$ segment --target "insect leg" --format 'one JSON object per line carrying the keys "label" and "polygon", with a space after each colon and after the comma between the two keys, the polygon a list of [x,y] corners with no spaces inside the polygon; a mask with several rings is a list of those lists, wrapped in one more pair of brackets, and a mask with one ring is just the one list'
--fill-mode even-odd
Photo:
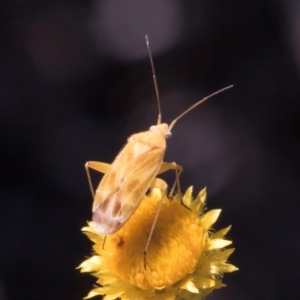
{"label": "insect leg", "polygon": [[169,198],[170,197],[174,194],[173,193],[176,186],[178,190],[178,192],[181,196],[181,190],[180,185],[179,178],[183,170],[183,167],[174,162],[163,162],[160,169],[158,173],[159,174],[163,173],[169,170],[175,170],[175,175],[176,177],[173,185],[169,194]]}
{"label": "insect leg", "polygon": [[107,235],[105,235],[104,238],[102,245],[102,249],[104,250],[105,243],[106,241]]}
{"label": "insect leg", "polygon": [[147,253],[152,235],[157,221],[163,200],[166,194],[167,189],[167,185],[165,181],[161,179],[157,178],[155,178],[152,183],[150,187],[153,188],[158,188],[162,190],[162,194],[153,222],[150,231],[145,248],[144,249],[144,268],[146,271],[147,257]]}
{"label": "insect leg", "polygon": [[92,169],[97,171],[101,173],[106,173],[106,172],[110,166],[110,164],[104,163],[102,162],[90,161],[85,164],[85,166],[86,172],[89,185],[93,199],[95,194],[91,179],[90,173],[89,169]]}

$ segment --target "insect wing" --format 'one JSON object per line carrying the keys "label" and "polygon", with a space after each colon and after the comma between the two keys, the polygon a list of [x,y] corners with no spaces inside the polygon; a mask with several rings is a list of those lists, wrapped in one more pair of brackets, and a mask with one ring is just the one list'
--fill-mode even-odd
{"label": "insect wing", "polygon": [[156,145],[145,142],[144,135],[148,138],[149,132],[143,132],[130,137],[128,142],[116,158],[107,172],[103,177],[96,191],[93,208],[94,213],[93,220],[98,231],[107,234],[117,231],[127,220],[133,213],[138,206],[147,190],[150,186],[157,173],[160,168],[165,152],[165,140],[162,136],[163,147],[156,147]]}
{"label": "insect wing", "polygon": [[164,155],[165,151],[162,151],[162,149],[156,148],[157,149],[152,149],[137,156],[132,162],[127,172],[121,187],[120,190],[120,197],[122,204],[122,211],[124,222],[131,216],[136,209],[140,203],[143,197],[149,188],[153,180],[156,176],[160,168]]}

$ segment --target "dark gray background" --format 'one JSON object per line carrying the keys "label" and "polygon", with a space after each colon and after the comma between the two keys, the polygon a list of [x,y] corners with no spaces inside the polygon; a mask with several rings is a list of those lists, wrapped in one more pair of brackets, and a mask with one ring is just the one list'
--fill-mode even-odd
{"label": "dark gray background", "polygon": [[[298,0],[254,0],[250,1],[224,0],[181,1],[177,0],[136,1],[18,1],[0,2],[0,168],[1,172],[0,191],[0,300],[27,299],[81,299],[92,288],[94,278],[74,270],[91,252],[91,243],[79,231],[91,217],[91,198],[83,166],[88,159],[111,162],[130,134],[150,128],[156,122],[157,110],[150,65],[144,35],[149,35],[160,90],[164,122],[168,123],[182,111],[199,99],[229,84],[235,84],[234,88],[210,100],[178,122],[168,143],[166,160],[178,162],[184,166],[182,181],[183,190],[193,184],[196,193],[204,186],[208,187],[208,208],[222,208],[222,214],[215,228],[234,225],[228,237],[233,240],[236,251],[229,260],[241,270],[225,276],[224,281],[229,287],[213,293],[209,299],[299,299],[300,254],[299,184],[300,116],[300,5]],[[172,174],[164,178],[170,182],[175,178]]]}

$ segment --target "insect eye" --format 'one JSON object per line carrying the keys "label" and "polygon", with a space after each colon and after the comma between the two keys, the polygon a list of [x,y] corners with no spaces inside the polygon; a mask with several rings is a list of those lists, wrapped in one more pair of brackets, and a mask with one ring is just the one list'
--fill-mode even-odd
{"label": "insect eye", "polygon": [[153,125],[148,129],[152,131],[157,127],[154,125]]}
{"label": "insect eye", "polygon": [[165,133],[165,138],[170,138],[172,135],[173,134],[169,131],[168,131],[166,132]]}

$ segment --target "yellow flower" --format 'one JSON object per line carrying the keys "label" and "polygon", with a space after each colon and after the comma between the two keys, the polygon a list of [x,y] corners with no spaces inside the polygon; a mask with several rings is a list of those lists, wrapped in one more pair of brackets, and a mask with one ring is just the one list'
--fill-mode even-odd
{"label": "yellow flower", "polygon": [[192,187],[190,187],[183,197],[176,195],[170,200],[165,196],[147,253],[147,261],[146,270],[144,266],[144,250],[157,208],[162,195],[160,189],[153,189],[150,195],[145,196],[139,207],[126,224],[117,232],[107,237],[103,248],[104,236],[94,231],[92,222],[82,230],[94,244],[93,247],[95,254],[80,265],[81,272],[90,272],[97,278],[97,282],[100,286],[94,288],[85,299],[100,295],[105,295],[104,300],[110,300],[118,298],[123,300],[136,299],[162,299],[166,300],[177,299],[202,299],[214,290],[225,286],[221,280],[224,273],[231,272],[239,269],[226,261],[234,249],[223,249],[232,242],[224,239],[225,234],[229,231],[230,227],[218,231],[214,233],[211,227],[217,220],[221,211],[220,209],[212,210],[204,213],[206,197],[206,189],[202,190],[194,201],[192,197]]}

